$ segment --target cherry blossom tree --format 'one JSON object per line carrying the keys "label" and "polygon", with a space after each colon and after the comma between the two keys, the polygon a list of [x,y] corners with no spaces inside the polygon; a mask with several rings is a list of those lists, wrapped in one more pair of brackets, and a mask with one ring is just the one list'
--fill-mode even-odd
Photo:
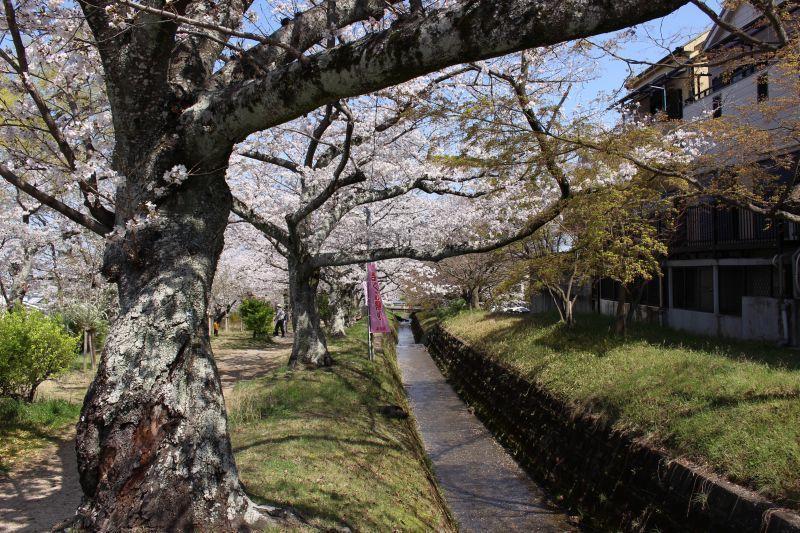
{"label": "cherry blossom tree", "polygon": [[[233,201],[224,176],[235,145],[257,131],[264,131],[338,100],[375,91],[453,65],[618,29],[664,15],[684,4],[684,0],[632,0],[594,3],[548,0],[486,0],[404,4],[372,0],[303,3],[270,31],[244,24],[251,2],[193,2],[80,0],[76,3],[27,2],[19,5],[5,0],[4,80],[24,90],[18,105],[39,114],[40,124],[19,126],[35,136],[36,149],[20,142],[15,152],[49,153],[45,166],[0,164],[0,175],[19,190],[106,239],[103,273],[118,286],[120,313],[106,341],[97,376],[88,393],[76,433],[80,480],[85,495],[73,526],[92,530],[136,528],[229,530],[271,524],[269,509],[257,507],[247,498],[239,481],[228,436],[224,404],[205,326],[208,297]],[[102,77],[113,127],[113,148],[96,144],[93,135],[101,129],[60,103],[64,92],[79,93],[93,85],[69,86],[70,68],[80,74]],[[326,251],[325,265],[348,264],[353,258]],[[369,253],[375,260],[395,253],[385,248]],[[52,76],[63,76],[63,83],[46,84]]]}
{"label": "cherry blossom tree", "polygon": [[[451,239],[460,235],[463,243],[470,242],[470,217],[482,219],[481,208],[489,208],[490,202],[460,202],[460,217],[435,219],[432,214],[443,207],[430,200],[433,195],[478,199],[493,191],[484,172],[474,175],[431,163],[428,154],[432,149],[423,119],[410,113],[419,95],[428,95],[436,85],[466,71],[461,68],[421,84],[422,89],[401,88],[396,94],[327,106],[318,116],[294,121],[240,147],[241,156],[228,171],[235,196],[233,211],[261,231],[287,263],[293,324],[295,333],[291,363],[324,366],[331,363],[320,319],[317,299],[322,271],[326,268],[367,262],[380,252],[382,259],[429,255],[431,246],[460,241]],[[329,269],[329,279],[341,277],[343,270]],[[336,332],[343,333],[340,319]],[[364,220],[368,209],[370,220]]]}
{"label": "cherry blossom tree", "polygon": [[347,267],[327,268],[321,271],[321,280],[327,289],[329,316],[328,330],[333,338],[342,337],[346,334],[346,328],[353,324],[363,302],[363,283],[365,275],[362,269],[352,266]]}

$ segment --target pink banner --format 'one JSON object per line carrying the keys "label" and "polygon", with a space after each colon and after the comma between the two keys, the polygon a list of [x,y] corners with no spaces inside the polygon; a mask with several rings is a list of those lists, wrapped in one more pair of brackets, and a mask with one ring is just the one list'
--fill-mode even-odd
{"label": "pink banner", "polygon": [[374,263],[367,263],[367,292],[370,320],[370,331],[373,333],[389,333],[390,330],[388,320],[382,302],[376,268]]}

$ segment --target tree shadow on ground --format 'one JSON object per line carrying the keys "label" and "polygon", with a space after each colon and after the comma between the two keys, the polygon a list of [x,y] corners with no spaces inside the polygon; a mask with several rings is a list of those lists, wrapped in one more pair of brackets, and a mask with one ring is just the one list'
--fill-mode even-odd
{"label": "tree shadow on ground", "polygon": [[80,502],[82,493],[78,480],[74,448],[74,442],[70,440],[55,441],[55,451],[41,462],[30,467],[14,472],[13,476],[0,476],[0,521],[8,531],[22,530],[27,531],[49,531],[53,525],[71,516]]}
{"label": "tree shadow on ground", "polygon": [[435,493],[419,456],[408,420],[389,419],[380,413],[380,406],[399,402],[402,390],[392,378],[388,358],[379,348],[375,361],[368,361],[365,330],[357,327],[346,339],[333,341],[330,347],[336,362],[332,367],[316,370],[282,368],[235,391],[233,404],[246,405],[248,417],[234,407],[231,411],[232,438],[241,476],[251,496],[258,501],[294,508],[314,526],[324,529],[347,527],[353,530],[380,531],[393,529],[449,531],[441,522],[444,513],[437,507]]}

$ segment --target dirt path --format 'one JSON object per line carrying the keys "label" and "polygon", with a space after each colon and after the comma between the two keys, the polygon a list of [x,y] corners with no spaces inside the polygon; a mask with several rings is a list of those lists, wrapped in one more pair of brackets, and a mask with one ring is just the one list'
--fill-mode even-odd
{"label": "dirt path", "polygon": [[293,338],[290,333],[285,338],[279,337],[273,338],[273,344],[265,344],[261,341],[253,341],[248,333],[231,332],[216,339],[213,344],[213,348],[223,388],[223,393],[227,395],[233,388],[238,381],[250,380],[270,372],[289,360]]}
{"label": "dirt path", "polygon": [[[37,453],[35,459],[5,475],[0,474],[0,532],[36,532],[49,531],[52,526],[72,515],[80,502],[81,496],[74,447],[74,429],[72,435],[65,435],[64,440],[56,443]],[[273,345],[250,339],[247,333],[232,332],[214,340],[213,347],[223,387],[223,393],[227,395],[238,381],[252,379],[269,372],[288,361],[292,340],[290,336],[276,339]],[[64,379],[43,384],[41,392],[43,396],[67,399],[71,401],[81,402],[89,381],[85,375],[68,374]]]}
{"label": "dirt path", "polygon": [[402,326],[399,335],[398,360],[402,375],[426,450],[434,466],[434,470],[449,505],[459,524],[459,531],[505,532],[510,531],[541,532],[558,532],[575,530],[567,515],[550,504],[542,489],[535,484],[494,439],[490,433],[461,400],[446,381],[423,345],[415,344],[409,326]]}

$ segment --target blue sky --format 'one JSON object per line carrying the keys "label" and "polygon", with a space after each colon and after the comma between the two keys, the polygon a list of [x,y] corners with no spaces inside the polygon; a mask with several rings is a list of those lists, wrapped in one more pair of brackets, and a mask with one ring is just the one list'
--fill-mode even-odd
{"label": "blue sky", "polygon": [[[711,20],[690,3],[665,18],[635,27],[635,38],[623,46],[619,54],[625,57],[648,61],[656,61],[666,56],[667,50],[656,42],[671,43],[671,49],[684,43],[711,26]],[[601,69],[596,79],[588,84],[582,92],[583,96],[590,97],[601,92],[611,92],[619,89],[629,73],[627,63],[609,58],[604,58],[601,62]],[[721,0],[711,0],[706,3],[718,12],[721,8]],[[599,42],[612,35],[607,35],[591,39]],[[643,71],[647,66],[637,66],[635,72]]]}

